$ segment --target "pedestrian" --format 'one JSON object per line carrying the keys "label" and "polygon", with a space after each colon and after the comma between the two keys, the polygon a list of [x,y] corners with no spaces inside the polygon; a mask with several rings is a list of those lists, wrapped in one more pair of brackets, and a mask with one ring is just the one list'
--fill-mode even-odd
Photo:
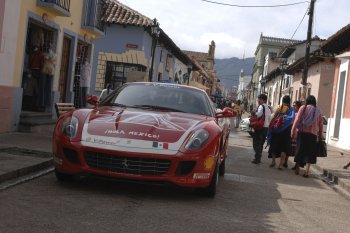
{"label": "pedestrian", "polygon": [[284,164],[287,156],[290,152],[291,138],[291,130],[294,118],[294,110],[290,104],[290,97],[286,94],[282,99],[282,105],[278,107],[274,114],[270,123],[268,135],[268,141],[270,145],[269,150],[269,154],[271,154],[272,160],[270,167],[274,167],[276,164],[276,157],[280,156],[280,160],[278,168],[280,170],[282,170]]}
{"label": "pedestrian", "polygon": [[243,110],[242,111],[241,101],[239,100],[237,100],[237,103],[232,103],[231,107],[234,111],[235,113],[236,111],[235,127],[236,128],[240,127],[239,126],[239,122],[240,123]]}
{"label": "pedestrian", "polygon": [[294,160],[296,163],[296,168],[295,173],[299,175],[299,168],[306,165],[305,172],[302,176],[306,178],[309,177],[310,165],[312,164],[316,164],[317,160],[316,154],[317,152],[317,140],[323,140],[323,122],[322,115],[321,111],[317,105],[316,98],[311,94],[306,100],[305,105],[300,108],[293,124],[291,135],[293,140],[297,140],[297,148],[296,155]]}
{"label": "pedestrian", "polygon": [[270,121],[271,117],[271,112],[266,103],[268,97],[264,94],[260,94],[258,97],[258,107],[256,111],[252,111],[251,114],[257,116],[257,118],[265,117],[264,125],[263,129],[259,130],[254,130],[253,137],[253,146],[255,153],[255,157],[251,162],[254,164],[259,164],[261,163],[261,159],[263,148],[267,134]]}
{"label": "pedestrian", "polygon": [[[293,156],[295,156],[296,148],[296,142],[297,141],[293,140],[291,142],[291,150],[289,155],[287,155],[286,160],[283,166],[286,168],[288,168],[288,162],[289,156],[295,157]],[[295,114],[297,114],[299,110],[302,105],[302,102],[297,100],[298,101],[294,101],[292,106],[294,109]],[[296,168],[296,164],[294,164],[294,167],[293,165],[292,170],[295,170]]]}

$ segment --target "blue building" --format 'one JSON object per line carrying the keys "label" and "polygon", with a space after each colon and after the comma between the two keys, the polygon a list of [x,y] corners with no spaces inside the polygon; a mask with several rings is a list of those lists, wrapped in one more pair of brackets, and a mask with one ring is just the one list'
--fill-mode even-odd
{"label": "blue building", "polygon": [[[188,56],[183,53],[160,27],[157,35],[152,34],[152,25],[154,25],[154,21],[121,3],[112,0],[106,2],[105,11],[102,20],[105,24],[105,37],[94,40],[94,63],[92,67],[92,81],[90,91],[92,95],[97,95],[110,84],[112,90],[126,82],[141,81],[165,81],[181,83],[187,83],[188,74],[191,72],[187,67],[192,67],[192,63]],[[149,77],[152,60],[152,48],[154,48],[153,74],[151,79]]]}

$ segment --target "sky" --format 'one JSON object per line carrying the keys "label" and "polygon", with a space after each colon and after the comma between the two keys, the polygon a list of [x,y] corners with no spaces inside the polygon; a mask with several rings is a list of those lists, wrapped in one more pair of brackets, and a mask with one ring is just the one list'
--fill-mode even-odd
{"label": "sky", "polygon": [[[305,40],[307,36],[308,18],[308,14],[306,14],[310,1],[296,0],[214,0],[215,2],[233,5],[250,6],[260,6],[281,5],[297,3],[302,4],[280,7],[234,7],[226,5],[215,4],[200,0],[120,0],[118,1],[126,5],[151,19],[155,18],[159,21],[160,26],[181,50],[187,50],[201,52],[208,52],[209,45],[213,39],[216,44],[215,57],[220,59],[235,57],[241,58],[246,57],[253,57],[260,38],[261,33],[265,36],[301,40]],[[340,29],[350,23],[350,0],[316,0],[312,34],[312,36],[318,35],[321,39],[326,39],[335,33]]]}

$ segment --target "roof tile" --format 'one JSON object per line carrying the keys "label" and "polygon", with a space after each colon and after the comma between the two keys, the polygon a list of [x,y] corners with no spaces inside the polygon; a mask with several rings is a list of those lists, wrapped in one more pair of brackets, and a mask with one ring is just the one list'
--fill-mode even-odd
{"label": "roof tile", "polygon": [[149,18],[130,8],[121,3],[116,0],[107,0],[106,3],[106,9],[105,13],[102,18],[102,21],[109,23],[115,23],[125,25],[144,26],[148,26],[152,24],[152,20]]}

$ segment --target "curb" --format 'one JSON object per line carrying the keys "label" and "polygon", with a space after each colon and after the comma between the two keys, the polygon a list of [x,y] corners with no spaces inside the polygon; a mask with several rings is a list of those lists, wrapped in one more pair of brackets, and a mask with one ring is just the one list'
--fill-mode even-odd
{"label": "curb", "polygon": [[53,166],[54,165],[53,160],[54,159],[50,159],[48,160],[43,162],[30,166],[22,168],[6,173],[0,175],[0,183],[14,179],[27,175],[31,173],[38,172],[38,171],[46,169]]}
{"label": "curb", "polygon": [[350,181],[346,179],[338,177],[338,175],[326,169],[324,169],[318,166],[319,165],[314,165],[314,169],[320,174],[319,176],[321,180],[327,184],[334,190],[348,200],[350,200]]}

